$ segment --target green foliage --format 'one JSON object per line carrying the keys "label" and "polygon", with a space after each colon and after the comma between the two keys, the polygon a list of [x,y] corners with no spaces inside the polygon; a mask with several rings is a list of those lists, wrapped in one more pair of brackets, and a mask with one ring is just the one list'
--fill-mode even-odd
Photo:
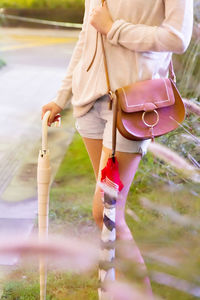
{"label": "green foliage", "polygon": [[1,68],[7,64],[1,59],[0,60],[0,68]]}
{"label": "green foliage", "polygon": [[0,0],[0,7],[9,8],[7,7],[14,8],[52,8],[52,9],[56,8],[60,8],[77,7],[83,6],[84,2],[84,0]]}
{"label": "green foliage", "polygon": [[[92,167],[88,162],[87,152],[83,145],[83,144],[78,135],[75,135],[72,143],[59,169],[56,176],[55,183],[58,183],[62,185],[68,180],[75,178],[78,180],[85,177],[86,175],[90,182],[94,180],[94,176]],[[78,188],[78,183],[77,186]]]}
{"label": "green foliage", "polygon": [[64,158],[58,171],[51,190],[50,220],[53,222],[59,223],[67,220],[67,223],[76,223],[76,228],[81,228],[83,222],[84,223],[90,224],[92,219],[91,210],[91,199],[93,194],[94,188],[94,180],[95,180],[92,167],[88,160],[87,152],[79,135],[76,134],[73,141],[70,146],[66,155]]}
{"label": "green foliage", "polygon": [[198,0],[194,0],[194,19],[196,22],[200,22],[200,1]]}
{"label": "green foliage", "polygon": [[[86,300],[97,300],[97,285],[96,274],[90,273],[87,278],[82,275],[67,273],[62,273],[55,271],[48,274],[47,284],[47,288],[48,292],[47,295],[46,300],[73,300],[77,299]],[[17,278],[11,282],[6,284],[4,288],[4,293],[1,299],[4,300],[39,300],[40,289],[39,287],[38,276],[36,272],[25,271],[22,268],[14,272],[12,276]],[[22,277],[27,279],[21,279]]]}
{"label": "green foliage", "polygon": [[30,284],[28,286],[24,279],[19,281],[13,281],[6,284],[4,289],[4,293],[1,299],[3,300],[7,299],[8,300],[14,300],[12,299],[21,300],[32,300],[39,299],[39,283],[37,282],[33,282]]}
{"label": "green foliage", "polygon": [[[177,62],[177,67],[176,71],[178,86],[181,92],[182,96],[186,97],[187,98],[194,98],[198,96],[199,96],[200,90],[199,77],[200,79],[200,47],[199,38],[192,38],[192,39],[189,46],[187,50],[184,54],[180,55],[174,55],[175,59]],[[194,3],[194,24],[197,28],[200,21],[200,0],[195,0]]]}
{"label": "green foliage", "polygon": [[174,55],[176,61],[178,66],[176,70],[177,80],[177,84],[182,96],[188,98],[194,98],[198,96],[199,96],[200,90],[199,77],[200,79],[200,45],[199,40],[196,40],[192,39],[190,45],[187,50],[183,55]]}

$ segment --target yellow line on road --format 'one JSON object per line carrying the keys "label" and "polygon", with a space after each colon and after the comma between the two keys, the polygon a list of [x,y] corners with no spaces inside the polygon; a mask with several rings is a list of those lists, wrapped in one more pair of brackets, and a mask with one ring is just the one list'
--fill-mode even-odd
{"label": "yellow line on road", "polygon": [[53,41],[51,42],[56,43],[60,41],[67,42],[72,42],[77,40],[77,38],[71,37],[55,37],[43,36],[27,35],[16,35],[12,34],[11,36],[10,34],[11,39],[22,41]]}
{"label": "yellow line on road", "polygon": [[42,39],[32,39],[27,37],[27,39],[21,39],[19,36],[18,41],[18,42],[23,41],[23,42],[27,41],[28,43],[17,44],[15,45],[0,46],[0,51],[4,52],[5,51],[9,51],[21,49],[34,47],[38,47],[48,45],[60,44],[65,43],[75,42],[78,39],[74,38],[45,38],[39,37]]}
{"label": "yellow line on road", "polygon": [[[9,42],[7,38],[5,41],[5,43],[1,41],[1,44],[5,44],[0,46],[0,51],[4,52],[5,51],[10,51],[27,48],[38,47],[49,45],[62,44],[69,43],[73,43],[77,41],[77,38],[69,37],[55,37],[35,36],[24,36],[12,35],[9,37]],[[10,41],[15,43],[16,42],[18,43],[10,45],[8,43],[6,46],[6,43],[10,42]]]}

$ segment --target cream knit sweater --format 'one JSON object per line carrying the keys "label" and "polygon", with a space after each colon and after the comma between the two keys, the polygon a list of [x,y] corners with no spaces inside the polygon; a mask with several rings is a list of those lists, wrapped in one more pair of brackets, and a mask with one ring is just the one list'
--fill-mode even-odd
{"label": "cream knit sweater", "polygon": [[[105,38],[105,46],[111,87],[113,91],[120,87],[137,81],[168,76],[168,67],[171,59],[172,53],[183,53],[187,48],[191,39],[193,23],[193,0],[107,0],[108,9],[114,22],[112,27]],[[91,61],[94,54],[96,42],[96,31],[93,26],[89,24],[89,15],[92,9],[101,4],[101,0],[85,0],[85,12],[83,24],[81,31],[64,79],[56,97],[52,100],[63,109],[67,102],[71,99],[74,115],[76,117],[84,115],[93,105],[97,98],[105,94],[107,91],[101,44],[99,39],[95,61],[89,71],[86,71]]]}

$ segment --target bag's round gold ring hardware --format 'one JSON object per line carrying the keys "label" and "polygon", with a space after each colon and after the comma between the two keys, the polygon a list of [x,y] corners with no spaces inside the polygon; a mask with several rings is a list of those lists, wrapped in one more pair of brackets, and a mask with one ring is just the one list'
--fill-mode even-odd
{"label": "bag's round gold ring hardware", "polygon": [[157,111],[155,110],[152,111],[155,112],[155,113],[157,117],[156,122],[152,124],[148,124],[145,120],[145,114],[149,112],[148,111],[144,111],[142,115],[142,120],[144,124],[148,127],[153,127],[157,125],[159,121],[159,115]]}

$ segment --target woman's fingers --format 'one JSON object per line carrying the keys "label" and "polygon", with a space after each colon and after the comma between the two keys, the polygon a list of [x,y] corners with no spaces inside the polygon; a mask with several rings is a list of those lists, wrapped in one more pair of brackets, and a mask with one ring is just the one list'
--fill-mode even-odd
{"label": "woman's fingers", "polygon": [[48,119],[48,126],[52,125],[50,124],[53,123],[55,116],[55,112],[51,111],[51,113]]}
{"label": "woman's fingers", "polygon": [[42,120],[44,116],[47,111],[50,110],[51,112],[52,108],[49,104],[46,104],[46,105],[42,107],[42,113],[41,118]]}
{"label": "woman's fingers", "polygon": [[112,18],[110,14],[106,3],[104,2],[103,6],[98,6],[91,11],[90,18],[90,23],[96,30],[102,34],[106,35],[109,31],[112,26],[113,22]]}
{"label": "woman's fingers", "polygon": [[60,114],[58,113],[60,113],[62,109],[55,103],[53,102],[51,102],[42,107],[42,114],[41,119],[43,119],[44,115],[47,111],[50,111],[51,112],[49,117],[48,120],[48,126],[51,126],[51,122],[52,123],[58,120],[59,117],[60,119]]}
{"label": "woman's fingers", "polygon": [[107,8],[107,3],[108,2],[104,1],[102,6]]}
{"label": "woman's fingers", "polygon": [[46,112],[47,111],[45,107],[42,108],[41,121],[43,119],[44,115]]}
{"label": "woman's fingers", "polygon": [[52,111],[50,115],[48,120],[48,124],[49,126],[53,123],[57,121],[60,117],[60,114],[59,117],[55,111]]}

